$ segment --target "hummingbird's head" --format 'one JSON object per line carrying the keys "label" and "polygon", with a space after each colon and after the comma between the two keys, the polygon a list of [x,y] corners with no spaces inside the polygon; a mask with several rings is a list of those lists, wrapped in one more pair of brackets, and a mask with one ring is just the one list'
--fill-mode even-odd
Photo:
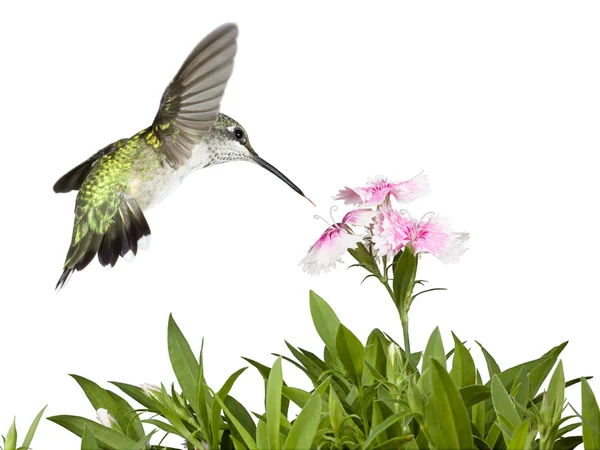
{"label": "hummingbird's head", "polygon": [[296,192],[306,198],[302,191],[284,175],[280,171],[260,157],[251,146],[248,136],[244,128],[236,121],[227,115],[220,113],[211,128],[206,140],[209,152],[209,165],[219,164],[234,161],[247,161],[255,163],[272,173],[282,180]]}

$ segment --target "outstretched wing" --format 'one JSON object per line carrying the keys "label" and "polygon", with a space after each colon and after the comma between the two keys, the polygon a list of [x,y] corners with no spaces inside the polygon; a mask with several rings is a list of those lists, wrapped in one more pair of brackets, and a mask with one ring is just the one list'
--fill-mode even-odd
{"label": "outstretched wing", "polygon": [[191,157],[193,149],[209,131],[219,112],[220,104],[227,82],[233,70],[233,62],[237,47],[238,27],[234,24],[226,24],[219,27],[209,34],[195,47],[163,94],[159,110],[152,125],[146,132],[146,142],[151,145],[164,156],[165,161],[172,167],[176,169],[182,165]]}

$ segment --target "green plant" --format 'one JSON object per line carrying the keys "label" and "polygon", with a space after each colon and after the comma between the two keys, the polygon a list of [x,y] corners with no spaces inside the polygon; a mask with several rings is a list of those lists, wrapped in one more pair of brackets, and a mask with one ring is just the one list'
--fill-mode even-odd
{"label": "green plant", "polygon": [[[452,232],[445,218],[429,213],[417,221],[405,210],[394,211],[390,199],[406,202],[429,191],[425,175],[421,174],[406,182],[373,181],[366,187],[341,190],[336,198],[361,207],[347,213],[340,222],[331,223],[302,261],[304,270],[313,274],[333,268],[347,249],[359,266],[380,282],[398,310],[404,345],[398,345],[390,336],[377,328],[371,332],[365,345],[341,321],[327,302],[311,291],[310,308],[314,325],[325,346],[317,354],[285,342],[291,355],[278,355],[271,367],[244,357],[263,377],[265,384],[265,412],[252,414],[228,392],[246,367],[232,374],[218,391],[206,384],[202,347],[197,358],[172,316],[168,325],[168,347],[171,364],[180,389],[174,387],[112,383],[143,407],[135,410],[122,397],[84,378],[74,376],[96,410],[100,423],[76,416],[55,416],[50,419],[82,437],[82,448],[117,450],[149,448],[159,450],[162,442],[149,444],[155,434],[174,435],[184,438],[187,449],[272,449],[372,450],[381,449],[503,449],[570,450],[583,443],[586,449],[600,448],[600,411],[585,377],[565,382],[560,355],[567,343],[562,343],[538,358],[504,370],[481,344],[477,344],[486,361],[487,380],[475,365],[471,350],[453,333],[453,347],[446,353],[439,328],[434,328],[424,351],[411,352],[409,329],[409,311],[417,296],[439,288],[414,291],[426,282],[416,277],[420,255],[431,254],[446,262],[454,262],[464,253],[469,234]],[[309,391],[288,385],[284,380],[283,361],[298,367],[313,385]],[[583,405],[582,413],[566,414],[565,388],[581,382]],[[289,416],[291,402],[301,409],[295,418]],[[143,423],[154,426],[152,433],[145,434]],[[551,377],[546,391],[540,391],[547,377]]]}
{"label": "green plant", "polygon": [[45,406],[38,414],[30,426],[25,438],[20,446],[17,446],[17,436],[16,419],[14,419],[12,424],[7,433],[6,436],[2,436],[3,442],[2,450],[26,450],[30,448],[30,445],[33,439],[40,421],[46,408]]}

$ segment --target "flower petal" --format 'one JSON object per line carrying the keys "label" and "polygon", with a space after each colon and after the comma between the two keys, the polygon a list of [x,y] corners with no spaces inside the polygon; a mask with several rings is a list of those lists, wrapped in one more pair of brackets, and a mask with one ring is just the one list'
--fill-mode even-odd
{"label": "flower petal", "polygon": [[341,262],[340,257],[346,252],[348,248],[354,248],[362,240],[362,236],[354,235],[349,233],[345,230],[332,225],[325,231],[317,241],[309,250],[306,256],[300,263],[305,271],[312,275],[318,275],[321,271],[328,272],[331,268],[335,268],[335,262]]}
{"label": "flower petal", "polygon": [[337,195],[333,196],[333,200],[344,200],[344,204],[360,205],[362,202],[362,200],[358,193],[355,190],[345,186],[345,189],[339,191]]}
{"label": "flower petal", "polygon": [[378,256],[382,256],[386,255],[390,257],[395,256],[401,250],[411,241],[411,237],[414,233],[415,225],[413,221],[405,218],[397,211],[390,209],[385,209],[377,217],[374,229],[374,233],[372,239]]}
{"label": "flower petal", "polygon": [[413,244],[416,253],[430,253],[437,257],[445,263],[457,262],[459,258],[467,249],[466,245],[469,238],[469,233],[458,233],[452,231],[448,219],[439,215],[435,215],[424,222],[420,222],[417,226],[416,235]]}
{"label": "flower petal", "polygon": [[420,197],[429,194],[429,184],[426,175],[422,172],[421,172],[410,180],[398,183],[396,183],[391,193],[398,202],[403,203],[409,203]]}
{"label": "flower petal", "polygon": [[375,212],[370,209],[356,209],[358,210],[353,210],[347,213],[342,219],[341,226],[348,225],[361,226],[366,227],[370,225],[375,214]]}

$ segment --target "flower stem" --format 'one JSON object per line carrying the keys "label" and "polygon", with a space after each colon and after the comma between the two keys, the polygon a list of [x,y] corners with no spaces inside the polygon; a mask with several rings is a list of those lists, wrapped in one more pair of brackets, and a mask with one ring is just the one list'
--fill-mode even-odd
{"label": "flower stem", "polygon": [[404,311],[400,311],[400,318],[403,330],[404,348],[407,360],[409,365],[413,366],[411,354],[409,334],[409,329],[408,314]]}
{"label": "flower stem", "polygon": [[[408,314],[407,314],[405,302],[401,302],[399,306],[399,314],[402,327],[403,331],[404,349],[407,360],[410,366],[414,367],[412,361],[411,355],[409,334],[408,321]],[[385,287],[392,300],[395,301],[394,293],[388,282],[387,277],[383,278],[383,277],[379,280]]]}

